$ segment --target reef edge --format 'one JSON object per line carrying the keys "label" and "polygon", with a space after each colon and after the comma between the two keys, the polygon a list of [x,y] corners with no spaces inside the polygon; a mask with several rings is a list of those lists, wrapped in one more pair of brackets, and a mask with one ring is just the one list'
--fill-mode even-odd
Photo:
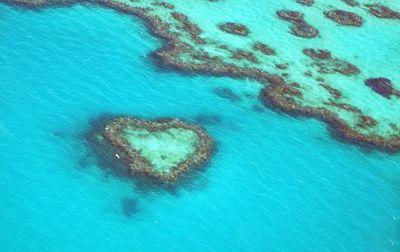
{"label": "reef edge", "polygon": [[35,10],[47,7],[67,7],[77,4],[92,4],[112,9],[118,12],[138,17],[144,20],[148,26],[151,34],[163,40],[163,46],[151,54],[161,65],[185,72],[193,72],[217,76],[226,76],[237,79],[243,79],[247,78],[255,80],[267,86],[262,89],[260,94],[260,98],[266,106],[279,110],[291,115],[300,115],[319,119],[327,123],[342,138],[352,143],[363,146],[367,145],[372,148],[390,152],[396,152],[400,151],[400,136],[394,135],[388,139],[375,135],[368,135],[358,132],[345,122],[338,117],[335,113],[323,108],[304,107],[297,103],[292,98],[285,96],[287,90],[292,88],[280,77],[255,68],[244,68],[238,67],[232,64],[217,62],[210,62],[199,64],[194,64],[182,62],[176,59],[180,52],[185,46],[178,37],[164,29],[166,24],[156,17],[147,14],[147,9],[138,7],[132,7],[122,3],[115,2],[111,0],[39,0],[35,1],[27,0],[0,0],[3,3]]}

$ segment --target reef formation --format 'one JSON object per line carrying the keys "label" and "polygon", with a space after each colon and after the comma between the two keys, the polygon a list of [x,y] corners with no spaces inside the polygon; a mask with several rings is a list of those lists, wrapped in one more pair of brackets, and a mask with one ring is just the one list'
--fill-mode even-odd
{"label": "reef formation", "polygon": [[177,119],[162,119],[154,121],[145,120],[131,117],[115,118],[107,124],[102,132],[97,135],[97,139],[102,142],[106,142],[112,146],[116,153],[113,153],[115,158],[124,162],[127,166],[131,174],[136,174],[157,179],[164,182],[175,182],[183,173],[192,168],[201,165],[210,159],[213,147],[213,143],[212,139],[202,128],[182,121]]}
{"label": "reef formation", "polygon": [[346,25],[359,27],[361,26],[363,21],[361,17],[358,15],[354,13],[348,11],[338,10],[331,10],[333,11],[328,11],[324,12],[324,14],[327,18],[331,19],[337,23],[342,25]]}
{"label": "reef formation", "polygon": [[[149,26],[151,33],[164,41],[164,46],[151,55],[161,64],[178,70],[244,79],[251,79],[263,84],[259,97],[268,106],[291,114],[317,117],[328,123],[341,136],[355,143],[364,144],[389,151],[400,151],[400,112],[400,98],[397,90],[400,90],[400,75],[396,66],[399,51],[400,39],[400,5],[399,1],[357,0],[313,1],[298,0],[254,1],[250,4],[244,0],[232,1],[190,0],[186,1],[160,0],[0,0],[0,1],[33,9],[51,6],[70,6],[76,3],[98,5],[126,14],[142,18]],[[288,21],[292,27],[287,26]]]}

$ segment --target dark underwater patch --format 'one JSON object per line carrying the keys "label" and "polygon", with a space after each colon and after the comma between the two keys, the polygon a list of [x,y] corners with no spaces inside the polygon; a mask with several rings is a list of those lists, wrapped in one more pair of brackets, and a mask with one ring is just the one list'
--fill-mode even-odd
{"label": "dark underwater patch", "polygon": [[215,94],[220,97],[224,99],[226,99],[233,102],[238,102],[242,101],[242,98],[231,89],[223,87],[219,87],[221,88],[214,88],[213,90],[214,94]]}
{"label": "dark underwater patch", "polygon": [[136,199],[126,197],[128,198],[123,198],[121,201],[121,211],[124,216],[128,218],[131,218],[139,212],[138,202]]}
{"label": "dark underwater patch", "polygon": [[196,116],[195,115],[194,121],[196,124],[205,125],[221,125],[223,121],[222,117],[221,117],[217,115],[213,115],[201,114]]}
{"label": "dark underwater patch", "polygon": [[251,109],[252,109],[252,111],[257,113],[261,113],[265,112],[265,108],[262,106],[258,104],[254,104]]}

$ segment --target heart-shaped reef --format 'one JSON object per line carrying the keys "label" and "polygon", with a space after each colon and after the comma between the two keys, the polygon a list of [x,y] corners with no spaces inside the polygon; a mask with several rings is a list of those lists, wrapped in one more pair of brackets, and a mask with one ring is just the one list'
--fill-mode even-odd
{"label": "heart-shaped reef", "polygon": [[180,175],[191,168],[198,166],[209,160],[212,152],[213,144],[212,138],[201,128],[195,125],[190,124],[177,119],[165,119],[152,121],[129,117],[115,119],[108,123],[102,132],[102,134],[109,144],[113,146],[116,151],[115,157],[124,161],[127,165],[131,173],[141,175],[158,179],[162,181],[172,182],[177,180]]}

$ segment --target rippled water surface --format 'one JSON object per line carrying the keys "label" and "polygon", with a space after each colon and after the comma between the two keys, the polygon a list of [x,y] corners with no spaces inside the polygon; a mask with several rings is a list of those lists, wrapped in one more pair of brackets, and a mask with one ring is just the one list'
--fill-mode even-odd
{"label": "rippled water surface", "polygon": [[[400,156],[368,151],[337,141],[330,136],[324,124],[314,120],[293,118],[264,108],[257,100],[259,88],[257,83],[205,76],[185,75],[158,68],[147,55],[160,46],[160,42],[150,36],[140,20],[100,8],[79,6],[30,12],[0,4],[0,251],[291,251],[400,251],[400,186]],[[184,179],[178,188],[168,190],[152,187],[110,172],[110,166],[99,161],[85,140],[91,122],[101,116],[115,114],[133,115],[149,118],[174,116],[203,125],[216,140],[218,149],[210,165]]]}

